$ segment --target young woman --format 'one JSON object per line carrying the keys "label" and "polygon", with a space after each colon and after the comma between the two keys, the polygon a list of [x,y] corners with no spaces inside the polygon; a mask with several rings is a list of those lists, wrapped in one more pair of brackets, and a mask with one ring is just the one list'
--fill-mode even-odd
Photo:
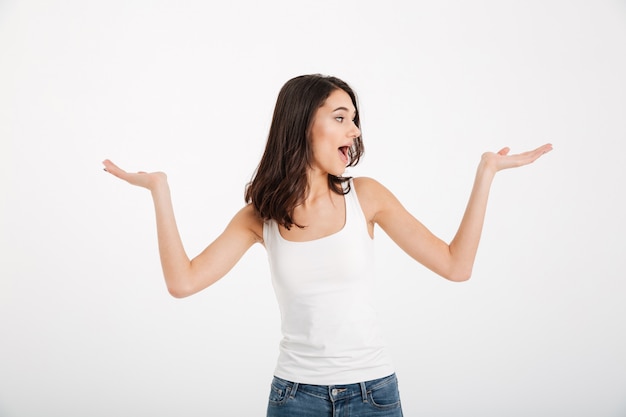
{"label": "young woman", "polygon": [[479,163],[471,196],[457,233],[449,245],[434,235],[405,209],[389,190],[373,179],[343,177],[345,167],[357,165],[363,151],[357,102],[353,89],[336,77],[305,75],[288,80],[279,93],[265,151],[256,172],[245,193],[246,206],[237,213],[220,236],[191,261],[185,252],[176,225],[167,179],[165,173],[128,173],[105,159],[105,170],[131,184],[150,189],[155,206],[160,257],[168,290],[175,297],[186,297],[211,285],[224,276],[254,243],[261,243],[267,249],[273,283],[281,311],[283,337],[269,397],[267,416],[330,417],[349,412],[353,416],[402,416],[396,377],[382,339],[373,302],[373,229],[377,224],[411,257],[448,280],[463,281],[470,277],[481,233],[491,183],[498,170],[529,164],[553,148],[548,144],[522,154],[508,155],[509,149],[484,153]]}

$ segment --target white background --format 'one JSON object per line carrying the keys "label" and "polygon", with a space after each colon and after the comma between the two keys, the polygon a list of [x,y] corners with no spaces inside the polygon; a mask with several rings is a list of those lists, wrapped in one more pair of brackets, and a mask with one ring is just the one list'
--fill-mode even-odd
{"label": "white background", "polygon": [[503,172],[494,181],[486,224],[472,279],[462,284],[449,283],[409,259],[381,233],[377,233],[380,305],[396,367],[406,416],[521,416],[616,417],[626,415],[626,284],[624,280],[626,93],[626,3],[622,1],[286,1],[91,1],[0,1],[0,417],[53,416],[263,416],[279,342],[279,318],[263,247],[255,245],[228,276],[204,292],[178,301],[165,290],[158,259],[150,193],[130,186],[103,172],[100,162],[107,157],[128,170],[162,170],[168,172],[179,225],[187,251],[194,257],[218,234],[243,203],[243,191],[262,153],[277,92],[290,77],[308,73],[333,74],[349,82],[360,97],[366,157],[351,174],[373,176],[393,191],[411,212],[440,237],[451,240],[461,217],[481,152],[510,146],[515,154],[551,141],[556,149],[529,167]]}

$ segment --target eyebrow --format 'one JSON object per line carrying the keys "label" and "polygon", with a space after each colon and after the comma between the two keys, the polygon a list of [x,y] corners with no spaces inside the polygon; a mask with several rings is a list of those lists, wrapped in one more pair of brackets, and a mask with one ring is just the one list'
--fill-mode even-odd
{"label": "eyebrow", "polygon": [[[347,112],[351,111],[349,109],[343,106],[341,106],[339,107],[334,109],[333,112],[339,111],[342,110]],[[356,115],[356,110],[352,113]]]}

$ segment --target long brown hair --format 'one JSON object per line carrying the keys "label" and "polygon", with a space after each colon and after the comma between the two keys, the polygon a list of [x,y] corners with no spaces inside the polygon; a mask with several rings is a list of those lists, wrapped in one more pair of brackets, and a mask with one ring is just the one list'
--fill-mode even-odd
{"label": "long brown hair", "polygon": [[[295,224],[292,217],[294,209],[305,200],[308,190],[307,169],[311,167],[312,155],[309,133],[315,114],[332,92],[339,89],[344,91],[349,95],[356,110],[354,122],[360,129],[359,113],[356,96],[348,84],[336,77],[314,74],[298,76],[288,81],[279,92],[264,153],[252,179],[246,186],[245,197],[246,203],[252,203],[258,215],[264,220],[274,220],[288,229]],[[350,191],[349,186],[344,189],[344,185],[350,178],[328,174],[329,189],[339,194],[345,194]],[[358,136],[349,151],[349,166],[355,166],[359,161],[364,151],[362,139]]]}

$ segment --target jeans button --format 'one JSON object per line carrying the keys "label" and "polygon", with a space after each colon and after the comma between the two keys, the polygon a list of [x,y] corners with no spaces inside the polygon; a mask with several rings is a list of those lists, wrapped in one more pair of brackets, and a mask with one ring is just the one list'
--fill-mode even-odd
{"label": "jeans button", "polygon": [[337,395],[338,391],[337,389],[333,389],[332,391],[332,395],[335,396]]}

